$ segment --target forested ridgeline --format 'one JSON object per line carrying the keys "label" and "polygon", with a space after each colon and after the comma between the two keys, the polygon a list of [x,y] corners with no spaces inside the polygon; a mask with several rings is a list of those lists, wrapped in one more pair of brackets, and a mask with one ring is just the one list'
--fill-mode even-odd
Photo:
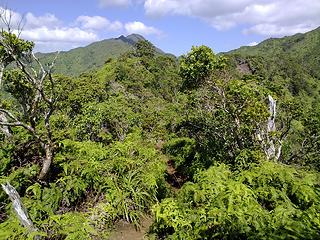
{"label": "forested ridgeline", "polygon": [[[71,77],[54,74],[55,62],[43,65],[32,52],[33,43],[20,39],[11,32],[2,31],[0,39],[1,81],[0,123],[1,127],[0,172],[2,188],[0,192],[0,239],[108,239],[115,223],[125,221],[134,224],[138,231],[143,216],[151,216],[153,223],[146,237],[152,239],[317,239],[320,234],[320,199],[319,172],[320,138],[319,75],[313,74],[290,58],[279,57],[277,62],[268,56],[252,56],[237,54],[216,55],[206,46],[192,47],[189,53],[178,59],[172,56],[157,53],[155,48],[149,41],[140,41],[135,44],[135,48],[114,59],[106,59],[103,68]],[[25,213],[25,225],[17,212],[17,201],[13,204],[5,189],[19,192]]]}

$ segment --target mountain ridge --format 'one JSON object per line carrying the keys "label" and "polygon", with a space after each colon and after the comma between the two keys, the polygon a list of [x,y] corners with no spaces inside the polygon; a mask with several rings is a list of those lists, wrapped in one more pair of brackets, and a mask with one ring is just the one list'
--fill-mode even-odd
{"label": "mountain ridge", "polygon": [[225,53],[241,52],[244,52],[245,50],[252,49],[256,49],[269,43],[275,41],[282,41],[284,42],[293,39],[305,38],[305,36],[315,35],[319,35],[320,33],[320,25],[319,27],[307,32],[303,33],[297,33],[292,35],[281,37],[273,37],[266,39],[262,41],[256,45],[252,46],[242,46],[236,49],[231,50]]}
{"label": "mountain ridge", "polygon": [[[238,55],[242,58],[254,57],[261,57],[271,59],[276,62],[279,57],[285,56],[285,58],[294,59],[297,63],[301,63],[302,67],[306,68],[312,75],[320,79],[320,27],[305,33],[298,33],[291,36],[287,36],[279,38],[270,38],[265,40],[254,46],[244,46],[221,54],[233,57]],[[126,36],[122,35],[115,38],[106,39],[92,43],[86,46],[72,49],[68,51],[62,51],[56,61],[55,72],[61,74],[74,76],[86,72],[100,68],[109,58],[116,58],[134,48],[135,43],[141,40],[146,40],[144,37],[138,34],[131,34]],[[48,63],[52,61],[57,52],[53,52],[49,53],[36,53],[43,62]],[[156,47],[156,51],[161,54],[166,54],[160,49]]]}
{"label": "mountain ridge", "polygon": [[244,57],[256,56],[261,57],[272,59],[284,57],[297,62],[304,68],[309,71],[311,75],[320,79],[320,27],[305,33],[298,33],[291,36],[287,36],[282,38],[271,38],[263,41],[255,46],[244,46],[226,53],[228,55],[236,55]]}
{"label": "mountain ridge", "polygon": [[[122,35],[116,38],[105,39],[100,41],[94,42],[86,46],[82,47],[75,48],[68,51],[61,51],[56,61],[55,68],[54,67],[55,73],[67,75],[78,75],[84,72],[92,70],[97,69],[102,66],[110,58],[115,58],[133,49],[135,44],[136,43],[141,40],[146,40],[144,37],[138,34],[131,34],[127,36]],[[46,63],[50,63],[54,58],[57,52],[52,52],[48,53],[37,53],[37,55],[42,62]],[[157,52],[163,53],[163,51],[157,48]]]}

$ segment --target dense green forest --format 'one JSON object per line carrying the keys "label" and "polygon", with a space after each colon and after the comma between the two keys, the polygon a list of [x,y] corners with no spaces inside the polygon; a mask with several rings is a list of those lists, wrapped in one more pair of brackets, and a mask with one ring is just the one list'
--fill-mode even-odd
{"label": "dense green forest", "polygon": [[[229,53],[216,55],[206,46],[195,46],[185,55],[179,58],[161,53],[147,40],[136,41],[133,47],[113,58],[106,58],[102,67],[73,76],[55,74],[55,62],[42,64],[32,52],[34,43],[20,39],[11,32],[2,31],[0,39],[1,78],[0,124],[1,128],[0,169],[0,239],[109,239],[117,222],[130,222],[139,232],[143,218],[148,217],[152,222],[145,235],[146,239],[316,239],[320,236],[320,117],[319,99],[320,95],[319,44],[320,29],[313,32],[282,39],[271,39],[255,47],[236,50]],[[12,201],[4,190],[10,186],[20,194],[28,224],[23,224],[16,211],[17,201]],[[308,40],[303,45],[301,39]]]}

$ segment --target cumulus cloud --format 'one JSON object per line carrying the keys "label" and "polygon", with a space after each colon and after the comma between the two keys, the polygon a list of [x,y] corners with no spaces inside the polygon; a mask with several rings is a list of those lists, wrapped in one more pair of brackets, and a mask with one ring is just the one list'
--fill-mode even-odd
{"label": "cumulus cloud", "polygon": [[155,28],[150,26],[146,26],[144,23],[136,21],[132,22],[130,22],[126,23],[124,27],[128,34],[129,33],[135,33],[145,35],[153,35],[151,34],[157,35],[161,35],[161,31]]}
{"label": "cumulus cloud", "polygon": [[25,22],[24,29],[32,29],[44,26],[51,27],[49,28],[58,27],[61,23],[61,22],[55,15],[51,14],[48,13],[42,16],[36,16],[30,12],[26,14],[24,20]]}
{"label": "cumulus cloud", "polygon": [[222,0],[160,0],[145,0],[144,7],[147,14],[151,16],[176,15],[181,15],[199,18],[207,22],[215,28],[219,30],[223,30],[240,25],[250,26],[243,30],[244,33],[253,33],[262,35],[275,36],[289,35],[295,33],[308,31],[320,25],[320,0]]}
{"label": "cumulus cloud", "polygon": [[275,24],[259,24],[250,28],[244,29],[243,32],[245,34],[251,34],[253,33],[268,36],[277,36],[292,35],[296,33],[304,33],[311,30],[312,29],[317,27],[317,25],[310,24],[299,24],[292,26],[283,26]]}
{"label": "cumulus cloud", "polygon": [[190,11],[189,6],[192,1],[186,1],[184,2],[176,0],[166,0],[162,1],[150,0],[146,0],[144,4],[144,7],[147,14],[153,16],[162,16],[168,14],[172,14],[172,15],[176,14],[185,15],[193,15]]}
{"label": "cumulus cloud", "polygon": [[121,22],[117,21],[113,21],[113,22],[103,17],[99,16],[79,16],[76,21],[82,28],[86,29],[99,30],[104,29],[112,31],[116,31],[122,29],[123,25]]}
{"label": "cumulus cloud", "polygon": [[75,48],[83,46],[83,44],[82,43],[66,42],[50,42],[50,44],[47,43],[49,42],[45,42],[37,41],[36,46],[36,52],[43,52],[41,53],[47,52],[66,51]]}
{"label": "cumulus cloud", "polygon": [[[7,29],[6,23],[9,23],[10,27],[15,33],[19,33],[22,38],[36,42],[36,51],[44,51],[59,50],[63,49],[68,46],[72,46],[79,45],[95,41],[99,39],[98,34],[92,29],[87,29],[83,27],[79,26],[74,26],[68,25],[64,26],[63,22],[54,15],[49,13],[43,15],[37,16],[32,13],[26,13],[23,17],[20,13],[0,7],[0,12],[5,20],[0,22],[0,27]],[[109,22],[110,29],[117,24]],[[47,46],[47,49],[44,47]]]}
{"label": "cumulus cloud", "polygon": [[[4,9],[0,7],[0,11],[10,22],[11,29],[18,33],[18,27],[21,30],[20,35],[24,39],[30,40],[35,42],[36,51],[40,51],[44,52],[60,50],[67,50],[71,48],[81,46],[101,39],[107,34],[112,32],[133,33],[137,33],[145,35],[152,35],[150,34],[160,35],[161,31],[151,26],[146,26],[144,23],[136,21],[124,23],[117,21],[113,21],[101,16],[80,16],[70,23],[65,23],[59,19],[53,14],[48,13],[38,16],[30,12],[25,14],[24,19],[20,13]],[[6,27],[4,23],[0,21],[0,27]],[[21,19],[23,19],[21,27],[23,27],[22,31],[19,27],[20,22],[21,24]]]}
{"label": "cumulus cloud", "polygon": [[98,40],[98,36],[94,33],[85,31],[79,28],[59,28],[51,29],[45,26],[42,27],[28,30],[23,30],[21,33],[21,37],[32,41],[39,42],[57,42],[74,43],[89,42],[93,41]]}

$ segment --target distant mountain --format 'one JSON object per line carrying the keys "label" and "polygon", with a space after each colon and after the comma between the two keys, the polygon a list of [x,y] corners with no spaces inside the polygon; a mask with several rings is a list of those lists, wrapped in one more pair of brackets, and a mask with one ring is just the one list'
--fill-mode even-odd
{"label": "distant mountain", "polygon": [[303,34],[300,33],[295,35],[281,38],[271,38],[266,40],[255,46],[246,46],[229,52],[226,54],[236,55],[244,57],[257,56],[262,57],[266,60],[273,61],[279,61],[279,59],[285,58],[294,61],[301,66],[312,76],[320,79],[320,26],[319,28]]}
{"label": "distant mountain", "polygon": [[[137,42],[141,40],[146,40],[143,36],[136,34],[130,34],[132,35],[125,36],[121,35],[120,37],[108,39],[93,43],[85,47],[81,47],[73,49],[69,51],[60,52],[60,53],[56,61],[55,69],[55,73],[58,73],[66,75],[78,75],[84,72],[101,67],[109,58],[113,58],[117,57],[126,52],[133,49],[133,47]],[[37,53],[38,57],[45,63],[51,62],[55,58],[56,53]],[[156,50],[163,53],[160,49]]]}

